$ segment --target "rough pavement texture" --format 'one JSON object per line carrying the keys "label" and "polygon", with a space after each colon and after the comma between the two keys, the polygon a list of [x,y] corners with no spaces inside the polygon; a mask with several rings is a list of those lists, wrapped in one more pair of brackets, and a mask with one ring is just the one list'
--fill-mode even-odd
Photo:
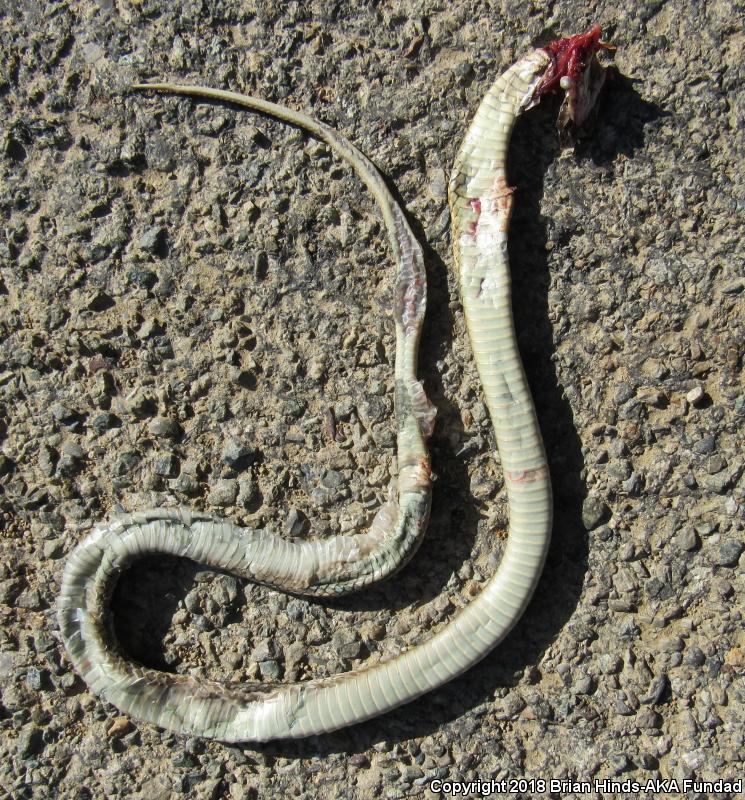
{"label": "rough pavement texture", "polygon": [[[0,20],[0,795],[15,798],[399,797],[425,792],[431,778],[712,778],[742,775],[744,635],[741,614],[744,489],[742,456],[743,388],[743,154],[745,46],[737,3],[649,0],[622,9],[602,0],[591,13],[577,2],[387,2],[352,12],[339,2],[26,2]],[[352,173],[318,143],[293,128],[222,105],[126,93],[135,79],[181,79],[249,92],[303,109],[335,126],[365,151],[391,180],[427,249],[431,291],[421,370],[439,413],[434,439],[435,507],[427,540],[403,574],[372,592],[331,605],[307,603],[175,560],[147,559],[122,580],[114,598],[117,633],[126,652],[152,665],[219,679],[284,681],[341,672],[419,641],[470,599],[497,564],[506,511],[488,418],[482,405],[450,262],[446,180],[465,127],[493,77],[534,44],[594,23],[616,44],[620,76],[608,87],[594,133],[573,152],[558,153],[550,102],[519,124],[510,157],[517,189],[511,247],[519,338],[538,406],[554,478],[556,521],[551,554],[533,604],[507,641],[463,679],[378,720],[310,741],[243,748],[190,740],[121,717],[90,694],[70,670],[56,632],[54,606],[66,554],[94,523],[117,509],[185,504],[296,535],[324,536],[373,513],[395,468],[391,414],[393,331],[388,317],[392,267],[377,209]]]}

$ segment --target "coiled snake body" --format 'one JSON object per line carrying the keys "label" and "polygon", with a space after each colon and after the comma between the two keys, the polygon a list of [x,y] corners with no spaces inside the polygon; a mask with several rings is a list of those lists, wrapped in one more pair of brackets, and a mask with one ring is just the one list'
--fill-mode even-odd
{"label": "coiled snake body", "polygon": [[266,113],[311,131],[351,165],[373,193],[384,217],[397,266],[394,312],[396,328],[395,395],[399,468],[394,498],[383,505],[368,531],[321,541],[292,542],[265,531],[239,527],[227,521],[182,509],[160,509],[123,515],[96,527],[71,553],[64,574],[58,608],[59,627],[71,661],[92,690],[131,716],[175,731],[227,741],[257,741],[301,737],[329,731],[376,716],[409,701],[463,673],[499,643],[523,613],[541,573],[551,530],[551,494],[546,460],[533,405],[516,345],[511,308],[507,237],[512,191],[506,180],[506,152],[515,118],[560,84],[566,91],[563,118],[581,122],[603,79],[594,54],[602,46],[599,27],[586,34],[560,40],[519,60],[494,83],[480,106],[456,159],[449,190],[454,250],[469,334],[495,431],[506,484],[510,515],[509,535],[501,563],[479,596],[436,635],[394,658],[334,677],[281,686],[227,685],[153,670],[124,660],[114,644],[108,601],[117,576],[135,559],[153,552],[182,556],[297,594],[328,596],[353,591],[394,573],[410,558],[421,540],[429,517],[431,473],[426,441],[432,429],[435,414],[416,375],[417,351],[426,301],[426,281],[421,250],[401,211],[371,161],[332,129],[302,114],[262,100],[203,87],[144,83],[133,87],[218,99]]}

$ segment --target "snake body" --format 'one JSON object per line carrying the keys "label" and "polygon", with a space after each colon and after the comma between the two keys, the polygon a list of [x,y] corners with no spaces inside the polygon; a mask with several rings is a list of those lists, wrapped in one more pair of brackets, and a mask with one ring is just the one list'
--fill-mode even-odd
{"label": "snake body", "polygon": [[527,607],[543,567],[550,537],[552,509],[548,468],[534,408],[517,348],[512,316],[506,242],[512,191],[506,182],[506,154],[514,120],[560,82],[567,91],[567,115],[580,118],[598,86],[582,84],[600,44],[598,27],[584,35],[562,40],[535,51],[511,66],[492,86],[478,110],[457,156],[449,187],[453,244],[469,335],[494,427],[506,484],[510,515],[509,535],[500,566],[479,595],[437,634],[395,657],[334,677],[280,686],[256,684],[227,685],[158,671],[126,661],[115,646],[108,603],[116,578],[136,559],[153,552],[182,556],[295,594],[331,596],[353,591],[394,573],[409,559],[420,542],[429,517],[432,475],[425,441],[433,428],[434,412],[416,375],[417,351],[426,302],[426,281],[421,250],[403,214],[372,162],[333,129],[305,115],[262,100],[230,92],[175,84],[139,84],[133,87],[226,101],[268,114],[310,131],[350,164],[372,192],[385,220],[397,268],[394,310],[396,330],[395,401],[399,470],[392,498],[382,506],[368,531],[318,541],[296,542],[185,509],[159,509],[122,515],[99,525],[74,549],[66,564],[58,607],[59,625],[70,660],[92,690],[130,716],[179,732],[227,741],[262,741],[318,734],[374,717],[424,694],[469,669],[503,639]]}

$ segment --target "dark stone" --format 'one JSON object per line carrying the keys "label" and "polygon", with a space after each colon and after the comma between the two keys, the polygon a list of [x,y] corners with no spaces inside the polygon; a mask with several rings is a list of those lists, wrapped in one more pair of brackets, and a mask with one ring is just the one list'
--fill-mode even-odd
{"label": "dark stone", "polygon": [[287,536],[303,536],[309,532],[310,528],[310,522],[304,513],[293,507],[290,510],[285,521],[284,527],[284,531]]}
{"label": "dark stone", "polygon": [[712,435],[702,438],[693,445],[693,451],[699,454],[704,455],[713,453],[716,448],[716,437]]}
{"label": "dark stone", "polygon": [[590,495],[584,500],[582,511],[582,521],[587,531],[591,531],[598,527],[610,518],[610,510],[605,502],[600,498],[594,495]]}
{"label": "dark stone", "polygon": [[163,256],[167,255],[168,251],[166,240],[166,231],[158,227],[153,227],[144,232],[137,241],[137,246],[141,249],[154,255]]}
{"label": "dark stone", "polygon": [[40,753],[44,749],[43,732],[39,727],[31,725],[23,729],[18,739],[17,750],[22,759],[27,759]]}
{"label": "dark stone", "polygon": [[259,454],[257,450],[236,440],[231,439],[227,441],[223,447],[221,458],[223,462],[236,472],[242,471],[259,460]]}
{"label": "dark stone", "polygon": [[48,673],[44,670],[33,666],[28,668],[26,676],[26,682],[31,690],[38,691],[48,687]]}
{"label": "dark stone", "polygon": [[120,453],[115,464],[114,471],[117,476],[125,476],[131,473],[138,465],[140,461],[140,455],[135,451],[124,451],[126,452]]}
{"label": "dark stone", "polygon": [[177,420],[170,417],[156,417],[148,424],[148,430],[151,435],[166,438],[177,438],[181,435],[182,430]]}
{"label": "dark stone", "polygon": [[713,557],[714,563],[719,566],[728,567],[736,567],[745,546],[740,540],[730,539],[720,544],[719,548]]}
{"label": "dark stone", "polygon": [[93,430],[100,435],[110,429],[121,427],[121,420],[115,415],[109,412],[105,412],[95,416],[91,421],[90,424]]}

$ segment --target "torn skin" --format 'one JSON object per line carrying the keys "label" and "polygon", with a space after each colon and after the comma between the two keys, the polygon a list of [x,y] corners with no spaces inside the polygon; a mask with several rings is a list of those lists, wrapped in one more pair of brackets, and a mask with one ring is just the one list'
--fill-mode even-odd
{"label": "torn skin", "polygon": [[548,473],[547,467],[543,465],[536,468],[526,470],[512,471],[505,471],[505,476],[507,479],[516,483],[531,483],[546,477]]}
{"label": "torn skin", "polygon": [[470,222],[469,229],[469,234],[475,235],[477,228],[478,222],[481,212],[481,200],[478,198],[469,199],[469,205],[476,215],[476,220]]}
{"label": "torn skin", "polygon": [[542,48],[551,60],[533,93],[533,102],[537,103],[545,95],[555,93],[560,88],[565,90],[566,94],[560,110],[557,126],[562,140],[566,139],[570,125],[580,126],[587,120],[605,80],[605,70],[597,58],[597,52],[604,49],[614,49],[613,46],[601,41],[601,29],[598,24],[585,33],[557,40]]}
{"label": "torn skin", "polygon": [[478,236],[479,226],[483,226],[482,213],[487,225],[492,225],[496,224],[498,229],[506,233],[508,229],[512,206],[512,195],[517,188],[508,185],[506,179],[502,176],[498,176],[492,185],[481,198],[471,198],[467,201],[477,218],[469,223],[468,233],[473,236]]}
{"label": "torn skin", "polygon": [[399,282],[396,291],[396,300],[394,310],[394,317],[402,326],[406,335],[410,335],[415,331],[423,316],[424,306],[426,299],[426,279],[420,273],[415,273],[411,278]]}

